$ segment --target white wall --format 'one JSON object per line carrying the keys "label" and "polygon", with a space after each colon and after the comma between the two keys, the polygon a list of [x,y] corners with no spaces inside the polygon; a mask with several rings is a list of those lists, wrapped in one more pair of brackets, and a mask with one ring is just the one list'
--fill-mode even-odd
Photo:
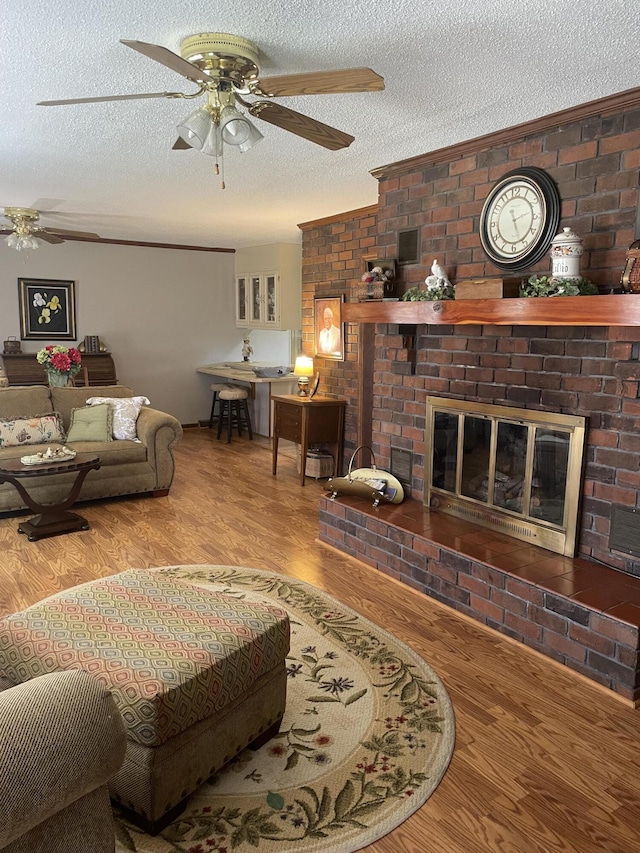
{"label": "white wall", "polygon": [[[20,339],[20,329],[17,280],[21,277],[75,281],[77,343],[88,334],[98,334],[113,355],[119,381],[132,387],[136,393],[148,396],[153,407],[170,412],[186,425],[209,417],[211,377],[195,373],[196,366],[227,360],[241,360],[242,332],[235,327],[234,286],[234,254],[78,242],[70,241],[56,246],[44,245],[35,252],[18,252],[5,246],[3,239],[0,243],[0,342],[13,335]],[[49,341],[22,340],[22,352],[35,352]],[[59,341],[66,345],[74,345],[72,341]]]}
{"label": "white wall", "polygon": [[259,363],[265,362],[281,366],[293,366],[297,354],[295,350],[296,342],[291,331],[249,329],[249,335],[253,352],[252,361]]}

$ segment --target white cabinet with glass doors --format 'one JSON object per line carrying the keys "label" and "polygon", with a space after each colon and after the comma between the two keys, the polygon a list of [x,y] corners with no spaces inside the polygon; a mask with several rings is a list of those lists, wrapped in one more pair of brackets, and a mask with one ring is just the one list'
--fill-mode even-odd
{"label": "white cabinet with glass doors", "polygon": [[279,302],[279,275],[277,271],[272,272],[243,274],[236,277],[236,322],[238,326],[250,328],[280,329]]}
{"label": "white cabinet with glass doors", "polygon": [[[263,269],[261,272],[236,272],[236,326],[243,328],[253,328],[283,330],[300,328],[301,302],[301,267],[299,246],[284,244],[273,245],[239,250],[236,255],[236,270],[243,268],[239,265],[246,263],[249,269]],[[274,264],[273,269],[262,265],[261,261],[270,261]]]}

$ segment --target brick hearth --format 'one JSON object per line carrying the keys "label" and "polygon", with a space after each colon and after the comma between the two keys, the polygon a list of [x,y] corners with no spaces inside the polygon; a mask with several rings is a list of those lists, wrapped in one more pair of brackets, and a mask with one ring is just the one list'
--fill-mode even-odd
{"label": "brick hearth", "polygon": [[419,501],[407,500],[398,506],[382,505],[376,509],[361,499],[346,496],[335,500],[321,498],[319,539],[404,583],[563,664],[635,703],[640,699],[640,579],[581,558],[570,559],[460,520],[429,512]]}

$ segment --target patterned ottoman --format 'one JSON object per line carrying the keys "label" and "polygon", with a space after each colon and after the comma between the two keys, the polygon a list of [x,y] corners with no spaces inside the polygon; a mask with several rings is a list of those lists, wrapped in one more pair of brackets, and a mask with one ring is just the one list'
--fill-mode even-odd
{"label": "patterned ottoman", "polygon": [[124,806],[147,832],[155,834],[181,811],[185,797],[247,745],[258,746],[277,733],[284,712],[286,693],[285,657],[289,649],[289,621],[285,610],[268,604],[210,592],[171,576],[171,568],[150,570],[133,570],[77,586],[0,621],[0,674],[14,684],[60,669],[84,669],[110,688],[127,728],[127,750],[124,765],[109,785],[111,797]]}

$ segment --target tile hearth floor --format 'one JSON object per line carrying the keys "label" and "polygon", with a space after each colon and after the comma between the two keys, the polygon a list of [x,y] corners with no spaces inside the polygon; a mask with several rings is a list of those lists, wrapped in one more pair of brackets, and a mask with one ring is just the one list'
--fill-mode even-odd
{"label": "tile hearth floor", "polygon": [[402,529],[414,535],[423,536],[431,542],[506,572],[550,592],[554,592],[576,602],[636,627],[640,627],[640,579],[581,557],[572,558],[558,555],[537,546],[528,545],[510,537],[488,530],[480,529],[475,524],[440,514],[431,513],[418,501],[409,499],[396,506],[368,510],[361,501],[353,504],[358,510]]}

